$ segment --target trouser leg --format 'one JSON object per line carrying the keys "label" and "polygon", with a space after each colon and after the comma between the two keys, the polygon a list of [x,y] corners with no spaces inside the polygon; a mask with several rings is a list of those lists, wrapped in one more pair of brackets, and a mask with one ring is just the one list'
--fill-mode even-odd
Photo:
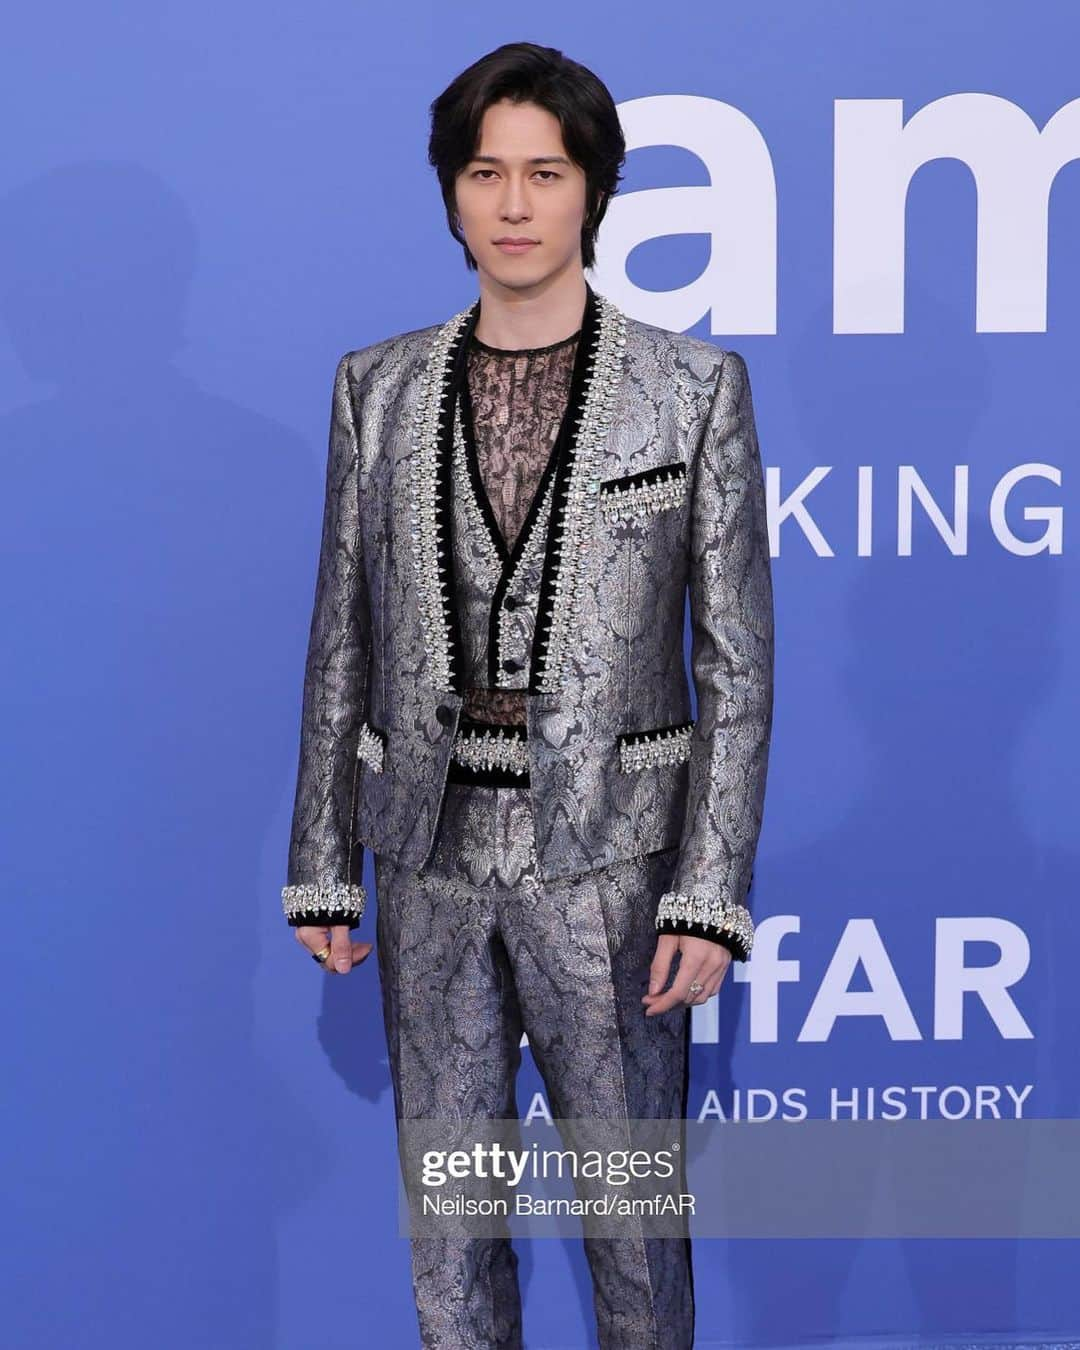
{"label": "trouser leg", "polygon": [[[685,1004],[648,1019],[639,999],[647,992],[649,969],[656,948],[655,915],[660,895],[668,888],[676,861],[674,849],[626,860],[565,880],[540,882],[534,863],[523,868],[513,889],[500,892],[498,919],[512,969],[525,1029],[556,1119],[685,1119],[690,1013]],[[605,1350],[687,1350],[693,1343],[694,1306],[689,1238],[645,1237],[641,1220],[626,1218],[627,1236],[586,1238],[585,1247],[593,1282],[599,1344]],[[499,832],[508,839],[531,835],[531,811],[527,792],[500,791]]]}
{"label": "trouser leg", "polygon": [[[494,791],[449,785],[433,857],[421,873],[408,872],[376,857],[377,943],[384,1021],[397,1121],[516,1118],[515,1079],[520,1060],[521,1018],[507,955],[495,923],[494,889],[472,886],[470,869],[489,854]],[[414,1231],[411,1241],[412,1278],[422,1345],[440,1350],[517,1350],[521,1345],[521,1309],[516,1256],[508,1237],[468,1237],[431,1229],[428,1233]]]}

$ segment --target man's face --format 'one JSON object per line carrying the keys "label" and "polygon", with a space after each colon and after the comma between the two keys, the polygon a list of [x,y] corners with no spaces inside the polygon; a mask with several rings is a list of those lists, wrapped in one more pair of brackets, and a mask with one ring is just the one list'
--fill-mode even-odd
{"label": "man's face", "polygon": [[[533,103],[515,104],[505,100],[490,106],[484,113],[475,156],[456,177],[455,196],[462,232],[480,271],[495,283],[517,290],[533,287],[571,266],[581,266],[580,238],[585,216],[586,182],[584,171],[570,160],[563,144],[559,122],[553,114]],[[534,242],[517,250],[498,241],[523,238]]]}

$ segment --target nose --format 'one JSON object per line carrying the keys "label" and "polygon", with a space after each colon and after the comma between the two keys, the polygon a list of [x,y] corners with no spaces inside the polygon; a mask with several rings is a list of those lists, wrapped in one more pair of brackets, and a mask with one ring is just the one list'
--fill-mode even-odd
{"label": "nose", "polygon": [[501,215],[505,220],[516,222],[530,218],[531,212],[524,183],[509,179],[505,188],[501,208]]}

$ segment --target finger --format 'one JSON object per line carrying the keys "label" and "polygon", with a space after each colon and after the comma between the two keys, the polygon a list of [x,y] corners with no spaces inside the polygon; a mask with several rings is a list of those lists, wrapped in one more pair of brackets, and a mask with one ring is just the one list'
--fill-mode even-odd
{"label": "finger", "polygon": [[[695,939],[682,948],[680,960],[680,975],[692,958],[691,953],[704,956],[696,972],[690,979],[690,983],[696,981],[704,987],[691,995],[688,985],[685,1002],[690,1006],[701,1004],[718,991],[732,959],[731,953],[725,948],[711,942],[703,946]],[[644,1000],[651,1006],[656,1002],[653,998]]]}
{"label": "finger", "polygon": [[708,965],[704,956],[693,960],[684,949],[681,954],[679,970],[671,989],[657,997],[647,998],[646,1017],[665,1012],[680,1003],[684,1003],[689,996],[689,986],[696,979],[704,985],[700,972]]}
{"label": "finger", "polygon": [[699,981],[703,983],[704,987],[702,992],[695,996],[694,1002],[698,1004],[706,1002],[717,993],[721,987],[731,960],[729,953],[726,958],[716,971],[707,977],[699,975]]}
{"label": "finger", "polygon": [[672,935],[661,935],[658,939],[656,950],[650,968],[648,994],[643,997],[643,1001],[658,994],[663,988],[667,981],[673,956],[678,947],[678,939]]}
{"label": "finger", "polygon": [[[679,951],[679,978],[691,971],[693,962],[697,970],[689,975],[690,983],[695,979],[704,985],[706,979],[722,971],[731,960],[731,954],[723,947],[710,941],[678,935],[664,935],[660,941],[670,938],[675,945],[667,955],[669,963],[674,951]],[[651,1006],[660,995],[650,986],[650,992],[642,998],[642,1002]],[[664,987],[661,981],[658,990]]]}
{"label": "finger", "polygon": [[327,945],[330,930],[326,927],[302,925],[293,928],[297,941],[308,951],[313,955],[321,950]]}
{"label": "finger", "polygon": [[[361,964],[370,954],[374,948],[374,944],[370,942],[360,942],[358,943],[350,943],[349,957],[350,961],[350,970],[357,965]],[[341,973],[335,966],[333,954],[331,954],[323,964],[325,970],[327,974],[335,975]]]}
{"label": "finger", "polygon": [[328,965],[339,973],[345,974],[351,971],[353,964],[353,946],[348,925],[336,925],[331,928],[331,952]]}
{"label": "finger", "polygon": [[[679,956],[678,971],[671,989],[659,994],[647,994],[642,1000],[647,1006],[662,1011],[673,1006],[679,999],[672,1000],[671,995],[683,990],[683,1001],[693,998],[688,988],[695,980],[702,986],[721,969],[715,953],[718,949],[712,944],[691,938],[677,937]],[[657,1007],[661,999],[662,1005]]]}

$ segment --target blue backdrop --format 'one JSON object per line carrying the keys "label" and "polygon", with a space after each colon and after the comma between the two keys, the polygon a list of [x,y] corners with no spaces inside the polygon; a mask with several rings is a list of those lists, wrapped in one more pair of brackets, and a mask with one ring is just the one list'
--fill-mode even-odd
{"label": "blue backdrop", "polygon": [[[759,946],[696,1020],[690,1110],[848,1116],[889,1085],[909,1115],[1077,1116],[1077,682],[1080,675],[1076,557],[1060,524],[1075,507],[1080,196],[1079,17],[1073,5],[915,2],[648,6],[562,4],[509,16],[505,6],[120,4],[61,4],[9,20],[0,102],[7,134],[0,172],[0,429],[3,473],[5,1001],[6,1005],[4,1345],[305,1350],[416,1344],[406,1242],[397,1236],[396,1150],[374,960],[345,982],[318,978],[280,914],[334,364],[343,351],[444,319],[476,297],[425,160],[428,103],[462,67],[505,40],[554,44],[597,71],[618,99],[632,146],[625,182],[601,232],[595,286],[633,314],[734,347],[748,360],[771,498],[778,643],[774,745],[754,896]],[[1067,1240],[701,1240],[694,1246],[700,1346],[1080,1339],[1076,1244]],[[591,1322],[591,1287],[578,1244],[540,1240],[521,1253],[530,1346],[581,1347]],[[527,1059],[520,1103],[541,1088]]]}

